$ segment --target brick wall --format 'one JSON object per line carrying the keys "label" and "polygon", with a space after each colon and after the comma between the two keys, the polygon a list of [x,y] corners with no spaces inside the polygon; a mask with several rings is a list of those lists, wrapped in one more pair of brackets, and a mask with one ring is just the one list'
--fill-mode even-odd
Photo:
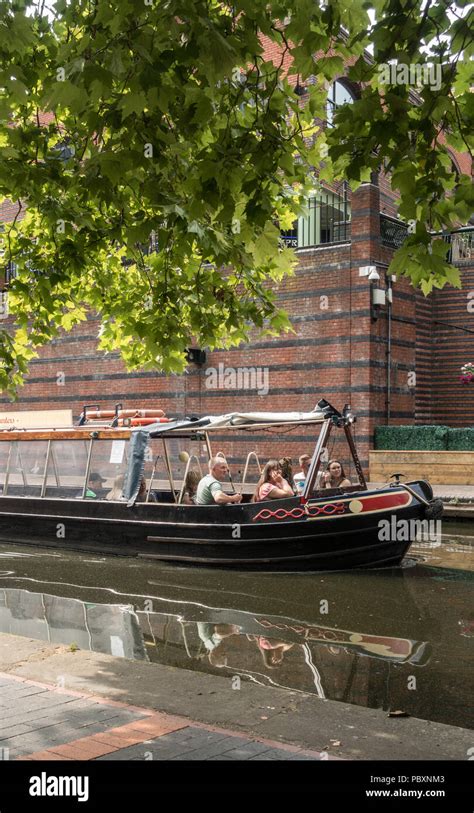
{"label": "brick wall", "polygon": [[431,353],[432,363],[426,387],[431,403],[431,422],[455,427],[474,426],[474,383],[465,385],[459,383],[460,368],[464,363],[474,361],[474,260],[460,266],[461,273],[462,289],[455,289],[448,285],[444,290],[433,292],[431,308],[432,319],[431,328]]}

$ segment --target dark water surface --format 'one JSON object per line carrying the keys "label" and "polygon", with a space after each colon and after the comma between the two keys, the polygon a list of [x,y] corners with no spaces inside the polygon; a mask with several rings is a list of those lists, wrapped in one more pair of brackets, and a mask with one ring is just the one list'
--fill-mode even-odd
{"label": "dark water surface", "polygon": [[9,544],[0,544],[0,631],[151,662],[283,688],[387,711],[399,711],[430,720],[472,728],[472,646],[474,635],[472,581],[474,525],[453,526],[443,523],[443,542],[415,545],[401,568],[331,573],[277,574],[228,571],[177,566],[144,560],[57,551]]}

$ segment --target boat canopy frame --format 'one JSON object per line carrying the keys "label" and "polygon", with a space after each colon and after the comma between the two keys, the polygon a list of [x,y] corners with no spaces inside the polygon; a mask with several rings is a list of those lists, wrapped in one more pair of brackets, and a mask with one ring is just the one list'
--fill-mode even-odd
{"label": "boat canopy frame", "polygon": [[[224,429],[240,431],[267,428],[277,428],[283,426],[321,424],[322,428],[316,444],[301,501],[306,502],[312,493],[321,464],[321,455],[328,442],[331,433],[334,428],[342,428],[344,432],[359,480],[360,487],[366,490],[367,484],[352,436],[351,427],[356,419],[351,410],[350,404],[346,404],[341,412],[336,409],[326,399],[321,399],[312,413],[233,413],[222,416],[208,416],[203,418],[178,420],[163,424],[155,424],[132,430],[131,445],[123,491],[128,507],[135,505],[144,471],[145,451],[150,438],[161,438],[164,442],[165,460],[169,460],[165,441],[172,438],[195,437],[201,436],[205,440],[209,459],[213,456],[208,433]],[[170,467],[167,465],[171,489],[175,502],[179,502],[176,495]],[[147,495],[148,500],[151,488],[150,482]],[[185,487],[183,482],[180,495]]]}

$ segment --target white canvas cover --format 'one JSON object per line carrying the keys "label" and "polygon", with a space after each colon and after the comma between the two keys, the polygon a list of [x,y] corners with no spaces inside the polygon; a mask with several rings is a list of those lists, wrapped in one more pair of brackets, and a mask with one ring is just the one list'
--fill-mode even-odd
{"label": "white canvas cover", "polygon": [[311,412],[258,412],[242,413],[236,412],[221,416],[208,416],[209,422],[207,429],[235,426],[244,426],[256,424],[262,425],[283,424],[319,423],[324,421],[325,417],[320,410]]}

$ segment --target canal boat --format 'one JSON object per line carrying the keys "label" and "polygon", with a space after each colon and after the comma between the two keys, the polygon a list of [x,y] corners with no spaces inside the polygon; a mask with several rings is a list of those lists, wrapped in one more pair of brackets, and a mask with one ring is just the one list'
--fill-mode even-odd
{"label": "canal boat", "polygon": [[[322,398],[312,412],[286,413],[235,413],[197,418],[169,419],[158,410],[143,415],[139,410],[127,412],[117,405],[112,417],[97,406],[84,406],[78,426],[66,429],[0,431],[0,540],[141,557],[195,565],[282,570],[336,570],[397,565],[402,561],[423,520],[438,517],[443,504],[433,498],[431,486],[422,480],[403,483],[397,473],[393,482],[375,490],[368,488],[351,431],[356,418],[347,404],[341,412]],[[315,448],[301,494],[255,503],[252,498],[263,459],[263,437],[275,458],[284,447],[285,435],[295,429],[307,444],[311,436]],[[198,478],[207,472],[207,461],[218,454],[226,455],[231,474],[228,487],[242,495],[241,503],[215,505],[186,504],[186,488],[191,472]],[[320,473],[328,454],[330,435],[340,431],[359,483],[339,488],[322,488]],[[245,436],[246,453],[237,476],[232,463],[237,447],[241,448]]]}

